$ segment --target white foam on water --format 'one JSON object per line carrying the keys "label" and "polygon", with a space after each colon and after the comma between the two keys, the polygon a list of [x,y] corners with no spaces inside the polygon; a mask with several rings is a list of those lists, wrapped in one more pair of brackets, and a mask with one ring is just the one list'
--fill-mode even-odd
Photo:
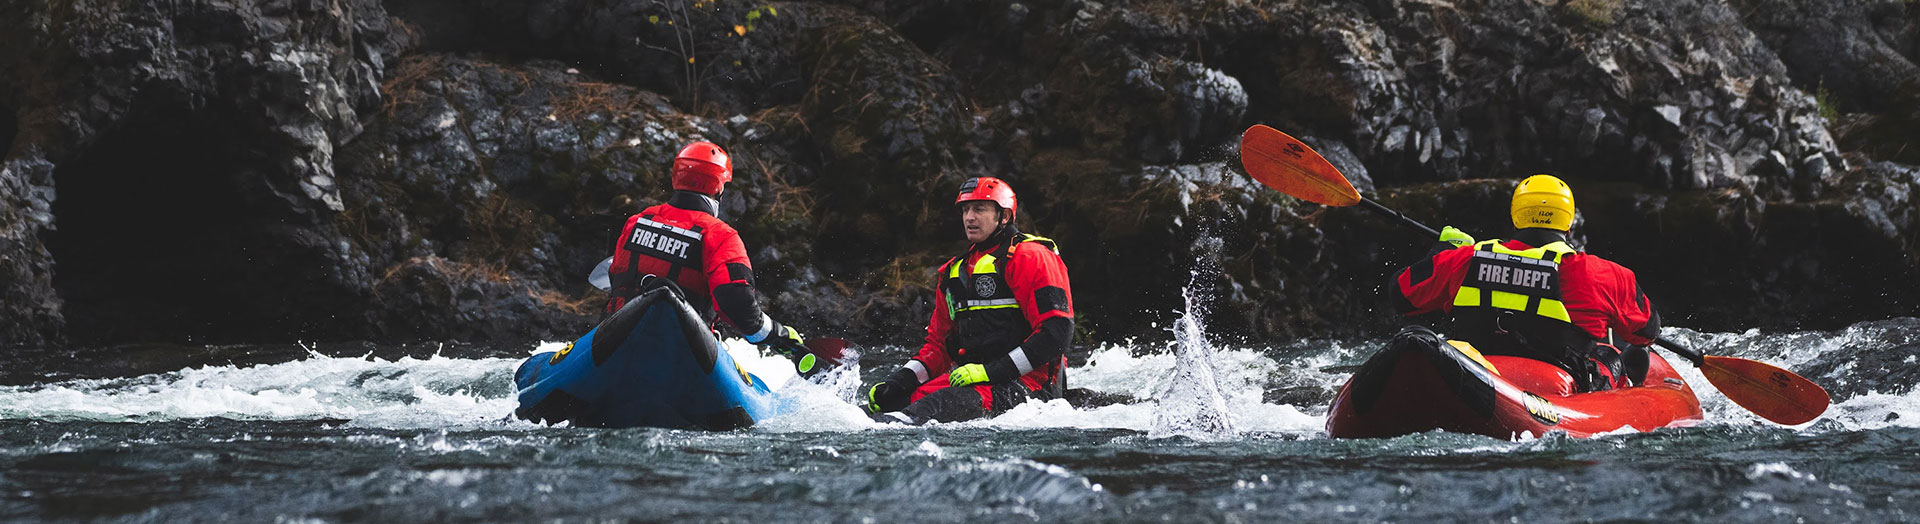
{"label": "white foam on water", "polygon": [[[1132,398],[1134,402],[1092,407],[1076,407],[1064,399],[1025,402],[992,419],[935,425],[946,427],[980,427],[1010,429],[1076,428],[1081,429],[1122,429],[1151,432],[1167,407],[1161,397],[1169,390],[1177,360],[1169,347],[1138,348],[1142,355],[1134,356],[1135,346],[1104,345],[1094,351],[1087,364],[1067,370],[1069,386]],[[1312,433],[1322,431],[1323,419],[1290,405],[1262,403],[1262,397],[1269,376],[1277,372],[1280,365],[1254,349],[1222,349],[1214,354],[1223,409],[1235,419],[1238,432]],[[755,430],[794,432],[880,430],[908,430],[906,426],[874,423],[866,416],[857,367],[849,367],[838,377],[829,376],[823,385],[808,381],[790,381],[775,392],[787,412],[762,422]],[[1205,433],[1181,435],[1197,438],[1213,438]]]}
{"label": "white foam on water", "polygon": [[[219,417],[247,420],[345,419],[354,427],[409,428],[483,427],[533,429],[541,426],[507,418],[516,406],[511,378],[519,359],[496,359],[333,357],[313,353],[299,361],[257,366],[209,366],[131,378],[74,380],[42,385],[0,387],[0,419],[144,422]],[[1084,366],[1067,371],[1073,387],[1130,397],[1136,402],[1088,408],[1075,407],[1064,400],[1026,403],[996,418],[951,425],[1008,428],[1110,428],[1151,431],[1165,410],[1164,400],[1178,364],[1172,348],[1103,345]],[[771,384],[783,414],[765,421],[755,429],[778,432],[853,431],[899,427],[874,423],[863,413],[858,362],[823,374],[814,381],[799,380],[789,361],[739,340],[728,340],[723,345],[740,366]],[[1222,349],[1214,353],[1215,385],[1222,394],[1220,405],[1236,422],[1238,431],[1303,433],[1320,431],[1321,419],[1294,406],[1261,403],[1268,378],[1279,371],[1279,365],[1256,350]],[[533,352],[557,350],[565,344],[544,344]]]}
{"label": "white foam on water", "polygon": [[1803,473],[1796,470],[1784,462],[1769,462],[1765,463],[1755,463],[1750,466],[1745,477],[1750,480],[1756,480],[1768,477],[1773,477],[1798,480],[1802,479],[1809,480],[1818,480],[1812,475]]}
{"label": "white foam on water", "polygon": [[823,371],[811,379],[802,379],[790,359],[736,338],[723,339],[723,346],[742,368],[766,381],[775,398],[777,415],[756,423],[755,430],[782,432],[852,431],[876,426],[863,410],[864,400],[859,392],[861,370],[858,351],[849,349],[845,355],[847,362],[839,367]]}
{"label": "white foam on water", "polygon": [[0,387],[0,419],[127,421],[141,422],[215,417],[278,420],[347,419],[358,425],[381,427],[454,427],[496,423],[515,407],[511,394],[511,375],[517,361],[509,359],[400,358],[394,361],[376,358],[345,358],[311,354],[305,359],[279,364],[243,367],[210,366],[124,379],[86,379],[42,385]]}
{"label": "white foam on water", "polygon": [[[1000,425],[1015,427],[1081,427],[1118,428],[1152,432],[1168,407],[1163,394],[1192,395],[1192,391],[1183,391],[1168,386],[1177,380],[1175,369],[1181,364],[1172,347],[1142,348],[1141,355],[1134,356],[1135,346],[1105,345],[1092,352],[1086,365],[1068,370],[1069,386],[1133,398],[1138,402],[1075,410],[1062,401],[1018,406],[992,421]],[[1322,417],[1306,414],[1297,406],[1264,403],[1262,399],[1270,377],[1280,370],[1279,364],[1256,350],[1227,348],[1212,352],[1213,378],[1220,395],[1218,406],[1206,406],[1211,409],[1222,409],[1232,420],[1236,431],[1301,433],[1320,431],[1323,425]],[[1207,438],[1207,433],[1184,433],[1190,437]]]}
{"label": "white foam on water", "polygon": [[1834,421],[1847,430],[1867,430],[1891,427],[1920,427],[1920,387],[1902,394],[1870,393],[1854,397],[1834,404],[1821,418]]}
{"label": "white foam on water", "polygon": [[[794,376],[775,390],[775,400],[779,414],[757,424],[754,429],[775,432],[807,432],[852,431],[869,428],[877,425],[865,413],[860,378],[861,369],[857,352],[850,350],[846,355],[850,359],[845,365],[824,371],[810,379],[800,379],[788,363],[788,373]],[[783,357],[779,363],[787,363]]]}
{"label": "white foam on water", "polygon": [[721,348],[727,351],[736,364],[746,371],[766,382],[773,391],[780,391],[790,381],[799,377],[792,363],[783,356],[762,349],[742,339],[736,338],[725,338],[720,341]]}
{"label": "white foam on water", "polygon": [[[1820,332],[1764,334],[1757,330],[1735,333],[1700,333],[1682,329],[1677,331],[1698,342],[1690,345],[1697,348],[1710,348],[1710,353],[1762,361],[1798,373],[1817,363],[1833,359],[1851,360],[1857,352],[1912,343],[1914,339],[1898,330],[1903,322],[1891,321],[1862,323],[1833,334]],[[1920,427],[1920,387],[1901,393],[1870,392],[1835,402],[1818,418],[1792,428],[1808,430],[1835,424],[1849,431],[1892,427]],[[1680,358],[1663,353],[1700,398],[1706,422],[1712,424],[1778,426],[1731,401],[1706,379],[1700,370]],[[1851,363],[1843,363],[1838,368],[1841,376],[1850,376]],[[1824,384],[1825,377],[1808,377],[1830,388],[1837,384]]]}
{"label": "white foam on water", "polygon": [[[1305,413],[1295,406],[1261,402],[1268,377],[1279,365],[1256,350],[1223,349],[1215,353],[1214,379],[1222,393],[1217,406],[1205,406],[1231,417],[1235,425],[1230,432],[1187,431],[1164,431],[1169,407],[1165,395],[1189,395],[1193,392],[1167,387],[1174,382],[1179,359],[1170,353],[1171,348],[1141,348],[1142,355],[1135,356],[1136,347],[1124,345],[1104,345],[1093,352],[1086,365],[1067,371],[1069,386],[1133,398],[1132,402],[1093,407],[1077,407],[1062,399],[1024,403],[994,418],[944,425],[955,427],[986,427],[1008,429],[1076,428],[1081,429],[1123,429],[1147,432],[1153,437],[1181,436],[1211,440],[1249,432],[1302,433],[1320,432],[1323,425],[1322,417]],[[1170,409],[1191,409],[1190,403]],[[1192,396],[1175,402],[1193,402]]]}
{"label": "white foam on water", "polygon": [[[28,386],[0,386],[0,420],[143,422],[219,417],[247,420],[345,419],[349,426],[391,428],[536,428],[540,426],[507,418],[516,406],[511,376],[520,359],[494,359],[333,357],[312,353],[300,360],[256,367],[210,366],[131,378],[75,380]],[[1184,342],[1104,344],[1094,349],[1086,362],[1067,371],[1069,386],[1121,397],[1121,403],[1091,407],[1074,406],[1064,400],[1025,403],[996,418],[947,426],[1022,429],[1070,428],[1134,430],[1158,437],[1177,435],[1203,439],[1231,438],[1251,431],[1322,436],[1325,406],[1265,402],[1266,391],[1277,388],[1334,389],[1348,374],[1327,368],[1355,362],[1376,344],[1308,341],[1274,359],[1264,350],[1206,345],[1206,358],[1180,357]],[[801,381],[786,358],[732,338],[723,345],[740,366],[771,384],[783,415],[762,422],[755,431],[812,432],[906,430],[900,426],[877,424],[866,417],[859,362]],[[1867,326],[1811,339],[1804,334],[1693,334],[1687,336],[1736,340],[1728,354],[1799,368],[1890,343]],[[1870,392],[1837,402],[1820,419],[1799,428],[1805,431],[1861,430],[1920,426],[1920,389],[1891,393]],[[1725,399],[1694,367],[1674,358],[1680,373],[1699,392],[1708,425],[1772,425]],[[1189,432],[1170,427],[1169,421],[1199,420],[1230,423]],[[1210,387],[1178,387],[1195,385],[1196,372],[1212,379]],[[537,350],[559,349],[556,342]]]}

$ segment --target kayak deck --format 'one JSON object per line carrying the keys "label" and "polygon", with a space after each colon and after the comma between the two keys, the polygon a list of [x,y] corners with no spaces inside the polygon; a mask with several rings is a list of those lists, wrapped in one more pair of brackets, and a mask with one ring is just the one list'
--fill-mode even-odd
{"label": "kayak deck", "polygon": [[747,427],[772,415],[776,405],[766,383],[738,367],[695,311],[670,288],[660,287],[642,294],[562,351],[537,353],[521,364],[515,374],[519,418],[549,424],[568,422],[577,427],[652,427],[719,430]]}
{"label": "kayak deck", "polygon": [[1571,375],[1549,363],[1518,357],[1481,355],[1465,342],[1452,341],[1437,345],[1392,343],[1369,359],[1342,388],[1329,411],[1327,425],[1329,435],[1339,438],[1384,438],[1439,429],[1509,439],[1557,431],[1580,438],[1627,428],[1638,431],[1695,424],[1703,417],[1697,396],[1665,359],[1650,354],[1647,377],[1640,386],[1574,394]]}

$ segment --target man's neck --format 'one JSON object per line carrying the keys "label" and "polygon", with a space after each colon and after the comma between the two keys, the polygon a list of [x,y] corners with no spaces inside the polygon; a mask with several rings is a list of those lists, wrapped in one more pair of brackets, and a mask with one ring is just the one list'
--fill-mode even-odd
{"label": "man's neck", "polygon": [[1533,247],[1541,247],[1556,242],[1566,241],[1567,237],[1566,232],[1543,228],[1524,228],[1516,231],[1511,238],[1525,243]]}

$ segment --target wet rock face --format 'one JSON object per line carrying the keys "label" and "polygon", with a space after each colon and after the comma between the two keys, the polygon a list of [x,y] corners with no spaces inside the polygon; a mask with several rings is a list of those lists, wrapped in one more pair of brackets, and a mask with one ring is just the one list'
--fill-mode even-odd
{"label": "wet rock face", "polygon": [[34,342],[63,331],[80,338],[249,337],[340,326],[334,308],[349,302],[364,277],[326,225],[328,216],[342,209],[332,159],[334,147],[360,132],[364,110],[377,105],[385,62],[406,47],[377,2],[209,1],[163,4],[10,2],[0,26],[0,60],[10,146],[0,166],[0,250],[6,300],[0,311],[0,336],[15,342]]}
{"label": "wet rock face", "polygon": [[[735,179],[721,199],[722,216],[741,230],[770,313],[807,331],[913,344],[932,309],[933,268],[965,248],[951,198],[965,177],[1001,176],[1021,194],[1020,227],[1058,240],[1074,279],[1079,328],[1090,341],[1166,335],[1199,242],[1220,242],[1220,277],[1205,285],[1213,329],[1261,340],[1368,332],[1400,322],[1382,297],[1385,280],[1429,243],[1357,208],[1325,208],[1284,197],[1245,178],[1233,150],[1241,129],[1265,122],[1305,139],[1372,196],[1434,226],[1454,224],[1486,237],[1502,235],[1513,180],[1540,171],[1572,179],[1583,211],[1578,233],[1591,250],[1635,268],[1673,321],[1705,329],[1812,326],[1918,312],[1913,167],[1896,163],[1912,130],[1914,37],[1911,7],[1839,2],[1370,2],[1267,5],[1234,1],[679,2],[658,0],[246,2],[204,0],[164,5],[17,5],[0,25],[0,309],[0,342],[35,343],[62,335],[78,340],[459,339],[513,341],[572,338],[594,321],[602,296],[583,283],[626,216],[667,197],[671,156],[689,140],[717,141],[735,156]],[[1823,85],[1847,112],[1839,143],[1813,94]]]}
{"label": "wet rock face", "polygon": [[611,253],[615,235],[628,216],[671,196],[671,161],[682,145],[699,139],[729,144],[736,168],[736,180],[721,197],[722,217],[754,216],[773,226],[769,185],[780,180],[754,168],[770,153],[741,136],[760,132],[747,117],[724,122],[679,113],[660,95],[602,81],[550,61],[511,65],[426,53],[403,59],[384,87],[388,95],[383,118],[340,152],[345,209],[336,219],[354,253],[375,275],[366,336],[400,338],[420,337],[494,340],[569,339],[593,325],[605,296],[585,283],[591,267]]}
{"label": "wet rock face", "polygon": [[1920,28],[1920,12],[1911,3],[1898,1],[1854,2],[1797,2],[1777,0],[1746,0],[1731,3],[1750,29],[1775,52],[1787,68],[1795,84],[1812,93],[1828,97],[1834,111],[1888,113],[1900,90],[1920,76],[1920,67],[1916,67],[1915,31]]}
{"label": "wet rock face", "polygon": [[1472,10],[1403,2],[1374,9],[1378,27],[1365,18],[1331,32],[1352,69],[1346,73],[1355,87],[1355,138],[1361,156],[1372,158],[1375,170],[1420,173],[1411,178],[1457,179],[1546,169],[1574,177],[1638,182],[1652,187],[1694,189],[1740,187],[1781,195],[1813,196],[1840,167],[1839,157],[1809,98],[1787,83],[1778,59],[1725,6],[1711,2],[1636,3],[1595,1],[1548,4],[1518,3]]}

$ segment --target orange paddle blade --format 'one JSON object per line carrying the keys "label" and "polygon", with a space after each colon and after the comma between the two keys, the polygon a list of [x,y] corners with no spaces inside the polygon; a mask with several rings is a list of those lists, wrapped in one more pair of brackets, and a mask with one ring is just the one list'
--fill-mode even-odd
{"label": "orange paddle blade", "polygon": [[1730,400],[1766,419],[1784,425],[1799,425],[1815,419],[1825,411],[1831,402],[1830,396],[1823,388],[1803,377],[1772,365],[1753,360],[1708,355],[1701,370],[1706,378]]}
{"label": "orange paddle blade", "polygon": [[1240,152],[1243,166],[1250,175],[1262,184],[1297,198],[1325,205],[1341,207],[1355,205],[1363,199],[1345,177],[1321,155],[1297,139],[1266,125],[1254,125],[1243,133]]}

